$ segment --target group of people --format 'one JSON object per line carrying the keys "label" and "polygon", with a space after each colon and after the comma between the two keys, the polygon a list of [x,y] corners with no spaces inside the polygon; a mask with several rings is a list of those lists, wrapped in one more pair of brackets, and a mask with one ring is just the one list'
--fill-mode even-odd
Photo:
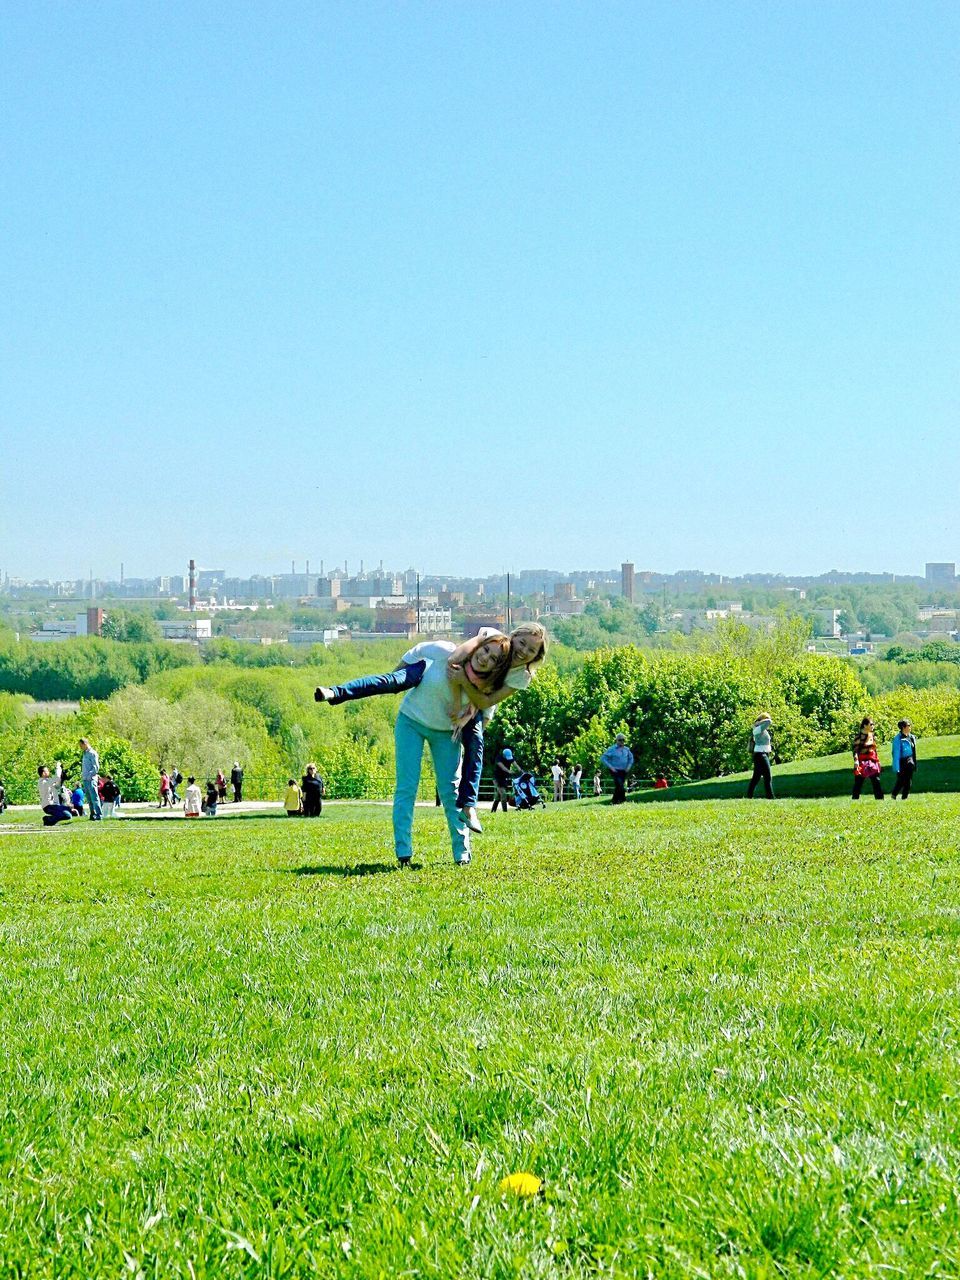
{"label": "group of people", "polygon": [[316,701],[333,705],[382,694],[404,693],[395,727],[396,780],[393,804],[394,850],[401,868],[412,864],[412,823],[425,746],[430,748],[438,794],[445,812],[455,864],[465,866],[471,861],[471,834],[483,832],[476,813],[483,759],[483,730],[499,702],[530,685],[547,652],[547,635],[540,623],[523,623],[507,635],[491,628],[482,628],[477,636],[459,645],[446,641],[423,642],[409,649],[393,672],[363,677],[335,687],[317,687]]}
{"label": "group of people", "polygon": [[100,774],[99,756],[86,737],[79,741],[81,752],[79,785],[71,787],[61,762],[56,761],[52,769],[46,764],[38,765],[38,789],[44,825],[50,826],[82,816],[86,808],[90,820],[97,821],[114,816],[122,798],[120,788],[109,774]]}
{"label": "group of people", "polygon": [[293,777],[288,780],[284,801],[285,810],[288,817],[320,817],[322,812],[322,802],[325,795],[325,782],[314,762],[307,765],[299,785]]}
{"label": "group of people", "polygon": [[[194,776],[187,778],[187,788],[183,800],[185,817],[196,817],[201,815],[216,816],[217,806],[227,802],[227,778],[221,768],[213,779],[208,779],[205,784],[206,794],[202,794]],[[160,770],[158,807],[174,809],[182,802],[177,790],[183,781],[183,774],[175,766],[168,770],[164,768]],[[234,802],[238,803],[242,800],[243,770],[239,762],[235,761],[229,776]],[[191,794],[191,788],[195,788],[195,794]],[[199,796],[199,807],[195,806]]]}
{"label": "group of people", "polygon": [[[853,776],[852,799],[859,800],[865,783],[869,781],[874,797],[878,800],[885,799],[881,779],[882,767],[880,762],[874,722],[870,716],[864,716],[853,742]],[[771,764],[777,762],[771,717],[764,712],[755,720],[751,733],[753,772],[747,788],[747,797],[752,798],[759,782],[763,783],[766,799],[774,799]],[[891,761],[895,779],[890,798],[908,799],[918,764],[917,742],[910,720],[901,719],[892,742]]]}

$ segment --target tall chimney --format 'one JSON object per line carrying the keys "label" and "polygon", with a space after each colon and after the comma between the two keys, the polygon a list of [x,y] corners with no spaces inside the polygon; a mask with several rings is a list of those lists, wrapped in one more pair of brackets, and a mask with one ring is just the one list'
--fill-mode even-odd
{"label": "tall chimney", "polygon": [[189,607],[190,611],[196,611],[197,605],[197,574],[195,560],[190,558],[189,565]]}

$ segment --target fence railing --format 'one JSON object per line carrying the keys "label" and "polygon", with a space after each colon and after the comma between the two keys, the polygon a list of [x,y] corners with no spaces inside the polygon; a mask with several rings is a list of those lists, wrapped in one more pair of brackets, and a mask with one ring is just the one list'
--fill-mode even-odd
{"label": "fence railing", "polygon": [[[277,802],[283,799],[288,780],[271,775],[249,774],[244,777],[242,796],[245,801],[262,801]],[[393,790],[390,784],[377,793],[360,796],[338,792],[336,784],[326,783],[326,800],[349,799],[379,801],[392,799]],[[581,798],[613,794],[613,784],[608,775],[603,775],[599,792],[595,792],[593,779],[581,782]],[[479,786],[479,799],[481,803],[494,801],[496,790],[493,778],[483,777]],[[537,790],[546,801],[553,801],[553,784],[549,774],[545,777],[537,776]],[[421,781],[417,799],[428,802],[435,798],[435,783],[428,777]],[[652,789],[654,780],[650,778],[630,777],[627,791]],[[564,801],[574,800],[573,788],[565,782],[563,797]],[[227,784],[227,803],[233,802],[233,787]],[[177,789],[182,800],[185,782]],[[679,785],[688,779],[675,779],[672,785]],[[158,801],[158,797],[146,797]]]}

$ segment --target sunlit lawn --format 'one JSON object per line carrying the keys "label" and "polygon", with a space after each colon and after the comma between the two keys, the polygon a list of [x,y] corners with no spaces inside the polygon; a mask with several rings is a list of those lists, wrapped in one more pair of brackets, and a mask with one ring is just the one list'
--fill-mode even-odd
{"label": "sunlit lawn", "polygon": [[[420,870],[394,870],[387,808],[331,807],[314,823],[272,818],[88,824],[42,831],[35,822],[0,837],[0,1111],[0,1274],[16,1276],[701,1276],[948,1275],[958,1274],[958,974],[960,970],[960,799],[919,795],[905,804],[842,801],[553,806],[546,812],[488,817],[470,869],[454,868],[438,813],[418,811]],[[544,1178],[544,1194],[529,1202],[502,1199],[497,1184],[516,1169]]]}

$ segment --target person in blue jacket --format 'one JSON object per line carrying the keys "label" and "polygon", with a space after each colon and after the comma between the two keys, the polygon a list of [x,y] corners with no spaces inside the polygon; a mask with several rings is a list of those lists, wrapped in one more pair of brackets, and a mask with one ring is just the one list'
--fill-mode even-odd
{"label": "person in blue jacket", "polygon": [[894,799],[899,796],[905,800],[909,795],[913,779],[917,766],[917,750],[916,739],[911,730],[911,723],[907,720],[901,720],[898,725],[899,733],[893,738],[892,749],[892,767],[897,776],[891,795]]}
{"label": "person in blue jacket", "polygon": [[634,763],[634,757],[632,752],[626,744],[625,735],[617,734],[614,743],[601,755],[601,762],[611,773],[614,783],[614,790],[611,803],[616,804],[623,803],[626,797],[626,779]]}

